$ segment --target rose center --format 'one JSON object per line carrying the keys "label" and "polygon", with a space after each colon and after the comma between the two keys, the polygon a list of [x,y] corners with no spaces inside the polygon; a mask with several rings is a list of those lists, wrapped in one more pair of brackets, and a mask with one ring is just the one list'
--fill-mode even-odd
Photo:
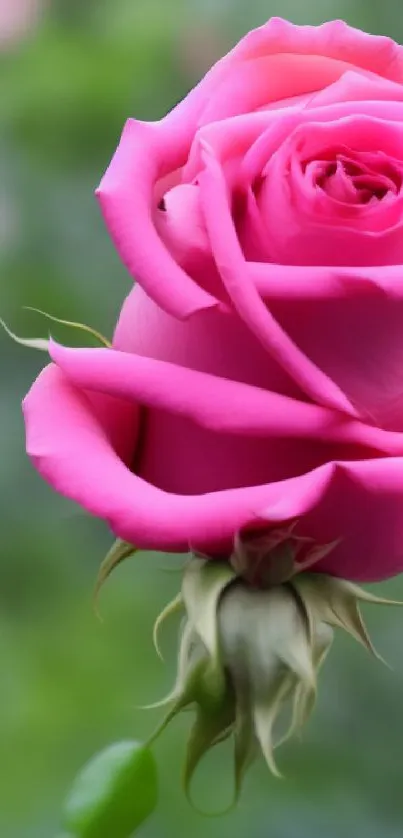
{"label": "rose center", "polygon": [[376,204],[384,200],[389,200],[400,193],[402,185],[402,168],[397,161],[393,161],[381,152],[358,152],[347,149],[340,149],[327,151],[319,158],[301,161],[302,172],[314,188],[323,192],[330,198],[339,202],[351,204],[366,205]]}

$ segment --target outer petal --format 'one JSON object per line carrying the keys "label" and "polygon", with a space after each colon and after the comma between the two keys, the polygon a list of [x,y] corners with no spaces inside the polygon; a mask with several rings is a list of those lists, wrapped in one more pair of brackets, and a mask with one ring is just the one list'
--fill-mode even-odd
{"label": "outer petal", "polygon": [[375,425],[396,430],[403,430],[403,265],[381,267],[353,268],[284,266],[248,263],[248,273],[257,290],[284,329],[309,357],[335,381],[358,408],[362,417]]}
{"label": "outer petal", "polygon": [[198,285],[216,297],[222,299],[224,290],[213,259],[209,241],[200,205],[199,190],[196,184],[184,183],[173,187],[163,195],[163,208],[157,210],[155,222],[157,230],[178,265],[191,275]]}
{"label": "outer petal", "polygon": [[351,297],[362,299],[376,295],[378,301],[385,295],[398,302],[403,296],[403,265],[387,266],[387,270],[382,270],[377,266],[354,267],[325,265],[317,266],[294,266],[251,261],[247,263],[247,273],[261,295],[269,300],[322,300],[345,299]]}
{"label": "outer petal", "polygon": [[344,102],[387,101],[403,102],[403,88],[402,84],[366,72],[346,71],[335,83],[324,88],[312,96],[306,106],[309,109],[332,105]]}
{"label": "outer petal", "polygon": [[191,545],[212,553],[230,549],[234,533],[241,527],[263,517],[270,523],[277,523],[301,516],[301,530],[323,543],[342,536],[341,544],[322,562],[321,569],[353,579],[366,580],[385,578],[400,571],[403,566],[403,518],[401,514],[403,494],[403,458],[392,458],[352,463],[328,464],[297,478],[270,484],[190,496],[172,495],[157,489],[132,473],[117,456],[95,416],[87,397],[70,383],[56,367],[50,365],[40,376],[24,402],[28,451],[40,473],[60,492],[75,500],[91,512],[107,520],[116,534],[140,547],[184,551]]}
{"label": "outer petal", "polygon": [[342,60],[396,81],[403,82],[403,49],[388,37],[372,35],[350,26],[342,20],[329,21],[319,26],[298,26],[280,18],[271,18],[265,25],[253,31],[241,41],[233,55],[247,57],[282,52],[304,54],[322,55]]}
{"label": "outer petal", "polygon": [[279,54],[258,57],[242,63],[235,67],[220,85],[203,111],[199,123],[203,125],[222,119],[257,110],[282,100],[315,92],[323,86],[332,85],[348,69],[352,69],[353,65],[347,64],[343,61],[318,55]]}
{"label": "outer petal", "polygon": [[[367,432],[369,445],[376,439],[370,429],[352,428],[352,435],[341,428],[340,439],[336,429],[325,431],[326,419],[321,434],[304,436],[303,429],[308,419],[302,403],[301,409],[296,403],[296,423],[300,422],[300,431],[296,433],[289,419],[285,423],[285,432],[278,434],[279,420],[254,414],[264,401],[265,410],[284,410],[284,399],[274,397],[274,404],[263,391],[253,392],[253,388],[240,385],[240,394],[236,382],[223,382],[223,393],[219,394],[221,380],[172,365],[113,351],[105,354],[90,350],[75,353],[53,344],[51,352],[81,391],[105,397],[112,394],[120,400],[129,399],[129,404],[142,403],[148,409],[143,414],[141,442],[130,462],[137,473],[153,484],[172,493],[195,494],[264,483],[300,474],[334,458],[356,458],[374,454],[374,449],[364,443]],[[241,395],[251,398],[253,404],[240,407]],[[402,439],[388,440],[386,444],[400,445]],[[231,407],[240,414],[234,417],[227,415]],[[364,445],[358,445],[363,429]],[[286,400],[290,412],[294,401]],[[329,416],[330,421],[334,426],[334,416]],[[224,404],[228,395],[229,405]]]}
{"label": "outer petal", "polygon": [[205,149],[205,170],[200,176],[203,206],[208,230],[215,258],[227,291],[238,313],[255,333],[267,350],[308,395],[319,403],[356,416],[356,410],[336,384],[304,354],[281,327],[259,297],[254,286],[248,282],[248,270],[236,234],[231,216],[224,178],[217,162],[208,149]]}
{"label": "outer petal", "polygon": [[179,167],[184,162],[186,150],[179,138],[170,128],[169,120],[155,125],[146,125],[129,120],[126,125],[118,148],[97,192],[105,220],[118,251],[129,272],[139,280],[145,289],[163,308],[179,317],[187,317],[198,310],[216,305],[218,301],[195,283],[193,279],[180,268],[159,236],[155,226],[154,215],[156,211],[155,184],[164,174]]}
{"label": "outer petal", "polygon": [[304,396],[301,390],[269,355],[258,340],[236,313],[209,309],[199,313],[197,317],[184,321],[180,321],[159,308],[152,299],[148,297],[140,286],[136,285],[131,291],[123,305],[115,332],[113,344],[116,349],[167,362],[224,378],[249,384],[301,400]]}
{"label": "outer petal", "polygon": [[[203,124],[225,114],[238,113],[258,107],[266,95],[266,102],[303,92],[322,88],[341,75],[345,69],[355,67],[371,72],[400,83],[403,81],[403,49],[389,38],[374,36],[348,26],[344,21],[332,21],[317,27],[294,25],[280,18],[271,18],[265,25],[249,33],[221,63],[222,73],[214,77],[215,86],[210,88],[208,102],[199,119]],[[253,62],[270,57],[278,57],[281,64],[282,56],[292,59],[279,70],[274,61],[273,72],[259,73],[259,78],[254,77]],[[302,82],[298,76],[298,68],[293,70],[294,55],[300,59]],[[256,99],[256,93],[261,89],[263,94]],[[246,67],[246,76],[242,74]],[[303,61],[308,56],[308,62]]]}
{"label": "outer petal", "polygon": [[71,382],[84,391],[94,391],[155,408],[163,409],[191,420],[201,426],[213,431],[257,437],[315,439],[340,442],[357,446],[357,457],[362,458],[361,446],[393,454],[403,455],[403,434],[384,431],[357,421],[348,419],[328,409],[242,383],[188,369],[169,363],[108,349],[69,349],[52,341],[50,345],[51,357]]}
{"label": "outer petal", "polygon": [[[296,478],[293,486],[283,485],[282,498],[267,507],[265,514],[266,520],[281,522],[302,515],[301,530],[314,537],[320,543],[327,543],[327,538],[332,532],[335,538],[341,537],[341,543],[321,564],[320,569],[332,575],[360,581],[378,581],[403,572],[403,522],[400,517],[403,498],[403,461],[401,457],[351,463],[341,462],[329,464],[302,478]],[[328,481],[324,487],[323,479]]]}

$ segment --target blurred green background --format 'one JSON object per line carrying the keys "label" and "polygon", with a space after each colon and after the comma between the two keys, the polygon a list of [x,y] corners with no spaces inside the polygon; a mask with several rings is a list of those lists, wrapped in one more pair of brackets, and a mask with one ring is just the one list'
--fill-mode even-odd
{"label": "blurred green background", "polygon": [[[92,192],[109,160],[127,115],[153,119],[168,110],[245,30],[278,13],[300,24],[341,17],[358,26],[403,40],[402,0],[202,0],[9,0],[0,0],[0,280],[1,314],[17,332],[46,335],[46,323],[21,308],[31,304],[61,317],[83,320],[110,335],[123,297],[132,285],[107,238]],[[56,838],[61,800],[75,772],[94,752],[115,739],[149,734],[159,714],[135,709],[165,692],[173,672],[174,630],[166,639],[167,666],[156,660],[150,639],[153,619],[178,586],[178,576],[163,571],[164,557],[141,555],[119,568],[102,597],[103,625],[95,619],[90,597],[98,565],[112,540],[105,527],[51,492],[40,480],[25,458],[20,402],[44,358],[12,344],[0,334],[0,668],[0,834],[6,838]],[[381,667],[343,638],[338,639],[330,667],[325,668],[319,704],[302,742],[288,745],[278,760],[288,779],[277,782],[259,765],[250,773],[239,809],[224,820],[204,820],[189,809],[178,789],[186,723],[178,723],[157,747],[161,773],[161,800],[157,814],[143,829],[144,836],[166,838],[188,836],[272,838],[394,838],[403,834],[403,664],[402,659],[403,613],[367,614],[377,645],[392,665],[392,671]],[[230,795],[229,754],[223,749],[202,769],[195,789],[207,808],[223,805]],[[399,580],[380,587],[388,594],[403,596],[403,585]]]}

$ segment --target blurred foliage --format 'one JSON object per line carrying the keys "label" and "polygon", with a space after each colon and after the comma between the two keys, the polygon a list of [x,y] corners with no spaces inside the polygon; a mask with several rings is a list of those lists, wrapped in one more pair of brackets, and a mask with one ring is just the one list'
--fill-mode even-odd
{"label": "blurred foliage", "polygon": [[[30,36],[1,57],[0,94],[0,262],[1,314],[17,332],[45,334],[47,324],[22,308],[32,304],[63,318],[78,319],[110,334],[123,297],[131,283],[107,239],[92,192],[107,164],[127,115],[153,119],[166,111],[190,88],[204,69],[246,29],[277,13],[299,22],[317,22],[339,16],[365,28],[403,38],[400,0],[306,0],[272,0],[67,0],[50,0]],[[42,364],[42,358],[11,344],[0,334],[0,384],[1,452],[0,491],[1,543],[0,570],[1,741],[0,834],[8,838],[56,838],[61,800],[79,766],[111,740],[147,736],[158,719],[158,712],[135,709],[165,691],[171,680],[175,635],[170,633],[165,647],[169,663],[164,669],[155,658],[150,638],[153,619],[178,586],[178,575],[160,570],[167,560],[160,556],[138,556],[117,571],[103,597],[104,624],[97,622],[91,607],[91,592],[98,565],[111,540],[104,527],[55,495],[40,481],[25,458],[19,402]],[[145,837],[197,836],[274,838],[393,838],[401,835],[403,815],[401,784],[403,669],[400,650],[401,614],[368,614],[379,648],[395,669],[383,669],[346,641],[339,641],[330,667],[323,673],[322,696],[303,743],[287,746],[279,760],[288,780],[274,781],[261,765],[251,772],[239,810],[224,820],[206,821],[189,810],[179,791],[180,755],[184,745],[183,722],[157,746],[161,770],[161,799],[157,815],[144,828]],[[209,809],[222,805],[231,793],[225,748],[201,770],[196,792]],[[381,587],[388,595],[403,596],[400,580]]]}

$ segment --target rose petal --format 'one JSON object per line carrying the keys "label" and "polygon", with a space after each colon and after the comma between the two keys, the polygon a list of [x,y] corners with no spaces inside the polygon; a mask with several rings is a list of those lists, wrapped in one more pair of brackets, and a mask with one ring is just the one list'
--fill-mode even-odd
{"label": "rose petal", "polygon": [[[249,33],[227,57],[226,72],[216,77],[207,107],[201,117],[204,124],[217,118],[255,108],[264,103],[302,92],[321,89],[339,77],[345,69],[361,68],[397,82],[403,81],[403,53],[401,47],[389,38],[373,36],[352,27],[342,21],[332,21],[319,26],[296,26],[280,18],[272,18],[263,26]],[[268,59],[274,62],[263,68],[259,61]]]}
{"label": "rose petal", "polygon": [[[223,164],[227,158],[237,158],[241,159],[247,150],[267,128],[275,123],[279,116],[278,111],[274,110],[269,113],[263,112],[240,115],[210,123],[199,128],[194,137],[188,159],[182,170],[182,183],[191,183],[197,176],[203,165],[202,161],[200,139],[204,140],[208,145],[212,147],[217,158]],[[293,112],[299,110],[295,108]]]}
{"label": "rose petal", "polygon": [[230,212],[225,182],[218,164],[208,149],[205,149],[205,170],[200,176],[201,193],[206,222],[215,258],[227,291],[238,313],[258,337],[266,349],[307,394],[321,404],[332,407],[357,417],[356,410],[334,382],[330,379],[318,368],[310,360],[286,334],[259,297],[254,286],[247,281],[248,276],[246,264],[235,231]]}
{"label": "rose petal", "polygon": [[58,491],[78,502],[92,513],[108,521],[116,535],[140,547],[186,552],[190,544],[209,554],[230,550],[235,531],[263,517],[270,523],[279,523],[304,516],[302,530],[323,545],[343,535],[342,542],[321,563],[322,570],[356,580],[373,580],[398,573],[403,567],[403,519],[401,512],[403,493],[403,458],[392,458],[350,463],[329,463],[299,477],[277,483],[190,496],[172,495],[157,489],[131,472],[117,456],[96,417],[86,396],[74,387],[56,367],[50,365],[39,377],[23,403],[27,428],[27,449],[37,469]]}
{"label": "rose petal", "polygon": [[[312,123],[319,124],[324,123],[324,131],[329,123],[337,124],[340,120],[347,120],[353,116],[376,120],[383,120],[390,125],[391,133],[394,127],[398,133],[401,128],[403,117],[403,102],[379,101],[372,101],[360,102],[343,102],[323,107],[295,109],[280,115],[276,120],[269,120],[266,129],[260,133],[255,142],[251,144],[242,162],[243,177],[245,182],[250,183],[256,178],[261,176],[264,171],[270,164],[272,156],[296,129],[308,133]],[[389,151],[394,156],[401,157],[401,148],[399,153],[399,140],[396,132],[393,139],[391,136]],[[316,134],[311,135],[313,141]]]}
{"label": "rose petal", "polygon": [[378,294],[380,300],[384,293],[397,300],[403,298],[403,265],[388,266],[385,271],[373,266],[358,267],[321,265],[295,266],[257,262],[247,262],[248,275],[261,296],[270,300],[306,300],[329,300],[353,297],[361,298]]}
{"label": "rose petal", "polygon": [[166,410],[189,419],[202,427],[217,432],[263,437],[320,439],[326,441],[334,441],[370,447],[392,454],[403,454],[403,434],[384,431],[357,421],[347,419],[331,410],[239,382],[232,381],[165,362],[108,349],[69,349],[52,341],[50,343],[50,355],[72,383],[81,389],[98,392],[147,406]]}
{"label": "rose petal", "polygon": [[[202,81],[165,119],[153,124],[128,122],[119,147],[98,190],[98,195],[106,222],[119,253],[128,270],[141,281],[162,307],[180,317],[186,317],[196,311],[216,305],[217,301],[177,266],[161,242],[153,226],[154,194],[156,182],[185,164],[191,143],[205,107],[214,107],[215,96],[222,96],[223,86],[247,65],[246,74],[250,71],[255,78],[254,61],[277,55],[281,62],[285,53],[307,56],[307,62],[321,60],[321,88],[328,61],[351,63],[398,81],[403,78],[401,49],[391,40],[367,35],[340,22],[335,22],[318,27],[295,27],[280,19],[273,19],[264,26],[250,33],[231,52],[215,65]],[[259,90],[262,79],[256,78]],[[169,273],[170,283],[166,278]]]}
{"label": "rose petal", "polygon": [[403,51],[401,46],[388,37],[372,35],[350,26],[343,20],[330,21],[318,26],[300,26],[278,17],[273,17],[266,24],[250,33],[239,44],[233,54],[237,57],[249,57],[281,52],[302,55],[320,55],[339,59],[398,82],[403,82]]}
{"label": "rose petal", "polygon": [[313,360],[333,378],[359,408],[361,416],[382,427],[398,430],[403,429],[403,334],[401,326],[403,318],[403,266],[357,268],[301,267],[255,264],[249,263],[248,268],[250,278],[260,295],[268,301],[279,322]]}
{"label": "rose petal", "polygon": [[300,170],[300,162],[322,156],[328,148],[342,146],[363,151],[381,148],[385,154],[396,156],[402,147],[403,133],[402,124],[361,116],[353,116],[328,123],[312,123],[300,126],[271,159],[265,173],[266,177],[259,192],[258,203],[267,234],[267,248],[272,261],[285,264],[310,265],[334,264],[339,265],[389,265],[403,262],[403,194],[388,201],[379,201],[375,209],[368,205],[350,206],[350,204],[338,205],[321,190],[313,186]]}
{"label": "rose petal", "polygon": [[200,126],[252,111],[292,96],[315,92],[325,85],[331,84],[341,76],[351,66],[342,61],[318,55],[279,54],[256,58],[243,62],[234,68],[231,73],[220,84],[203,111],[199,121]]}
{"label": "rose petal", "polygon": [[157,233],[154,223],[156,204],[154,193],[155,183],[168,171],[178,167],[186,150],[181,143],[175,144],[168,120],[152,125],[139,123],[129,120],[126,124],[120,144],[98,189],[97,194],[107,226],[122,259],[131,274],[136,277],[145,289],[163,308],[179,317],[186,318],[198,310],[217,305],[217,300],[194,282],[177,264]]}
{"label": "rose petal", "polygon": [[[362,435],[366,437],[366,429],[352,428],[352,432],[336,432],[322,430],[322,441],[317,436],[305,437],[288,423],[284,434],[271,432],[279,428],[274,416],[265,423],[265,412],[284,410],[285,406],[281,397],[269,403],[269,393],[232,382],[224,382],[222,396],[215,376],[208,376],[172,365],[113,351],[107,355],[70,351],[53,344],[52,353],[80,390],[110,394],[144,403],[148,410],[143,415],[141,444],[132,462],[138,474],[153,484],[171,493],[195,494],[269,482],[301,474],[329,460],[336,458],[363,458],[375,450],[356,444]],[[300,418],[302,431],[307,418],[302,403]],[[240,407],[241,397],[250,398],[250,406]],[[379,438],[369,430],[369,442]],[[288,411],[293,411],[293,401],[288,399]],[[296,403],[296,423],[298,427],[299,407]],[[334,427],[334,415],[326,417]],[[232,410],[238,412],[235,418],[227,414]],[[399,446],[402,440],[387,441]]]}
{"label": "rose petal", "polygon": [[[272,307],[281,324],[315,362],[337,383],[360,410],[361,416],[376,425],[395,430],[403,430],[403,335],[402,331],[403,313],[403,299],[400,280],[400,296],[383,292],[380,286],[373,284],[372,293],[360,294],[358,279],[355,284],[358,294],[350,293],[346,298],[320,299],[277,305],[273,303]],[[385,275],[389,268],[381,268]]]}
{"label": "rose petal", "polygon": [[172,255],[176,263],[195,279],[200,286],[215,297],[220,298],[224,297],[224,290],[212,256],[208,237],[200,204],[199,191],[197,185],[183,184],[174,187],[164,194],[162,208],[157,210],[155,221],[156,228],[160,236]]}
{"label": "rose petal", "polygon": [[215,309],[205,310],[190,320],[180,321],[163,311],[145,293],[138,284],[131,291],[123,305],[113,340],[114,347],[119,350],[164,361],[224,378],[245,383],[303,400],[303,392],[267,353],[255,336],[235,312],[219,311]]}
{"label": "rose petal", "polygon": [[272,523],[301,517],[301,533],[313,537],[318,544],[329,543],[328,538],[332,533],[330,540],[341,537],[340,543],[320,564],[320,570],[332,575],[360,581],[377,581],[401,572],[403,564],[403,522],[399,513],[403,497],[403,461],[401,457],[349,463],[343,462],[329,463],[308,475],[295,479],[293,487],[285,485],[281,499],[267,506],[264,517]]}
{"label": "rose petal", "polygon": [[306,105],[307,110],[338,104],[344,102],[361,102],[378,100],[383,101],[403,101],[403,85],[364,71],[347,70],[339,79],[312,95]]}

